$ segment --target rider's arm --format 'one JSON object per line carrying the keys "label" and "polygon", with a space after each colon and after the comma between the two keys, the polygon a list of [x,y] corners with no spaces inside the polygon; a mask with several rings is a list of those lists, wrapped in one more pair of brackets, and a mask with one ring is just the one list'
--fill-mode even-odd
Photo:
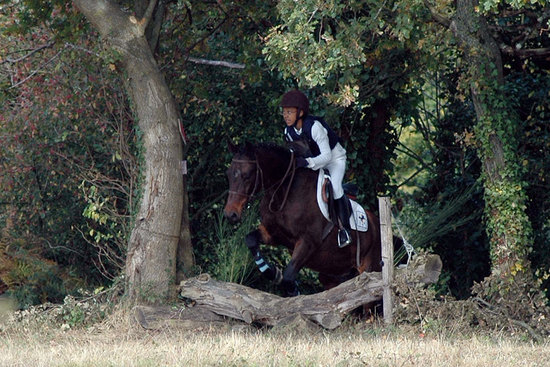
{"label": "rider's arm", "polygon": [[308,163],[308,168],[315,170],[325,167],[332,159],[332,153],[330,148],[328,135],[327,131],[319,121],[315,121],[311,129],[311,134],[313,139],[317,144],[319,148],[320,154],[314,157],[310,157],[306,159]]}

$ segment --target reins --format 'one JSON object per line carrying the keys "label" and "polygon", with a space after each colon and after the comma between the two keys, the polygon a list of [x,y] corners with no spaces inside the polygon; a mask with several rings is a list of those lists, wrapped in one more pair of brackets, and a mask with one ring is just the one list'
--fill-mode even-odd
{"label": "reins", "polygon": [[[286,171],[284,176],[280,181],[272,196],[268,207],[271,213],[277,213],[281,211],[284,207],[292,184],[296,169],[294,157],[294,153],[295,152],[291,151],[291,157]],[[275,197],[278,191],[288,176],[289,172],[292,167],[292,174],[289,182],[282,202],[280,206],[276,211],[272,207]]]}

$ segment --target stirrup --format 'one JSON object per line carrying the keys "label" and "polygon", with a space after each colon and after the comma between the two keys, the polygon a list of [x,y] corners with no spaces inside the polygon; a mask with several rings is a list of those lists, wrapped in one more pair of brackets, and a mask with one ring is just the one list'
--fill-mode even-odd
{"label": "stirrup", "polygon": [[341,228],[343,229],[339,229],[338,234],[338,247],[341,248],[345,247],[350,244],[351,244],[351,238],[348,232],[345,228]]}

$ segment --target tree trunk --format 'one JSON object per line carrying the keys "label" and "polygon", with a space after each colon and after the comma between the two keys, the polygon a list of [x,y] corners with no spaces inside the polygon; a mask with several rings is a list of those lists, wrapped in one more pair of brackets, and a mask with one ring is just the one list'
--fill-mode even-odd
{"label": "tree trunk", "polygon": [[390,108],[390,98],[382,100],[378,99],[373,103],[370,116],[366,115],[367,121],[370,121],[369,130],[369,137],[366,144],[368,155],[367,159],[373,170],[372,174],[374,177],[373,181],[374,187],[374,192],[383,192],[386,185],[384,179],[386,175],[385,166],[388,156],[387,141],[386,132],[389,128],[391,115]]}
{"label": "tree trunk", "polygon": [[476,0],[458,0],[456,15],[450,26],[465,55],[466,64],[470,67],[469,72],[470,88],[477,118],[475,132],[478,143],[478,154],[483,164],[483,178],[486,204],[485,213],[487,220],[488,235],[491,243],[492,267],[492,277],[510,279],[519,271],[525,271],[529,269],[528,255],[531,241],[531,226],[525,210],[526,204],[526,193],[521,178],[522,174],[516,139],[518,123],[515,119],[515,114],[503,91],[503,78],[501,54],[496,42],[492,37],[484,18],[475,11]]}
{"label": "tree trunk", "polygon": [[164,301],[174,295],[176,275],[176,259],[181,223],[184,192],[181,167],[182,153],[182,142],[179,131],[180,116],[174,99],[160,71],[144,34],[148,19],[138,19],[124,12],[113,0],[75,0],[75,4],[90,22],[120,55],[125,70],[127,89],[142,134],[143,160],[140,204],[130,238],[126,263],[127,293],[132,301],[149,302]]}

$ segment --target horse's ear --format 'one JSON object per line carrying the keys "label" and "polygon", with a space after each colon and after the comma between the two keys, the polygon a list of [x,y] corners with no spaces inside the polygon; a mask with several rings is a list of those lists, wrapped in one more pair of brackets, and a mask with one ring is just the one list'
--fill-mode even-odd
{"label": "horse's ear", "polygon": [[245,152],[250,153],[254,152],[254,148],[255,149],[253,144],[248,141],[246,141],[244,146]]}
{"label": "horse's ear", "polygon": [[237,145],[233,144],[233,142],[229,140],[228,141],[228,149],[230,153],[235,154],[238,152],[238,148]]}

